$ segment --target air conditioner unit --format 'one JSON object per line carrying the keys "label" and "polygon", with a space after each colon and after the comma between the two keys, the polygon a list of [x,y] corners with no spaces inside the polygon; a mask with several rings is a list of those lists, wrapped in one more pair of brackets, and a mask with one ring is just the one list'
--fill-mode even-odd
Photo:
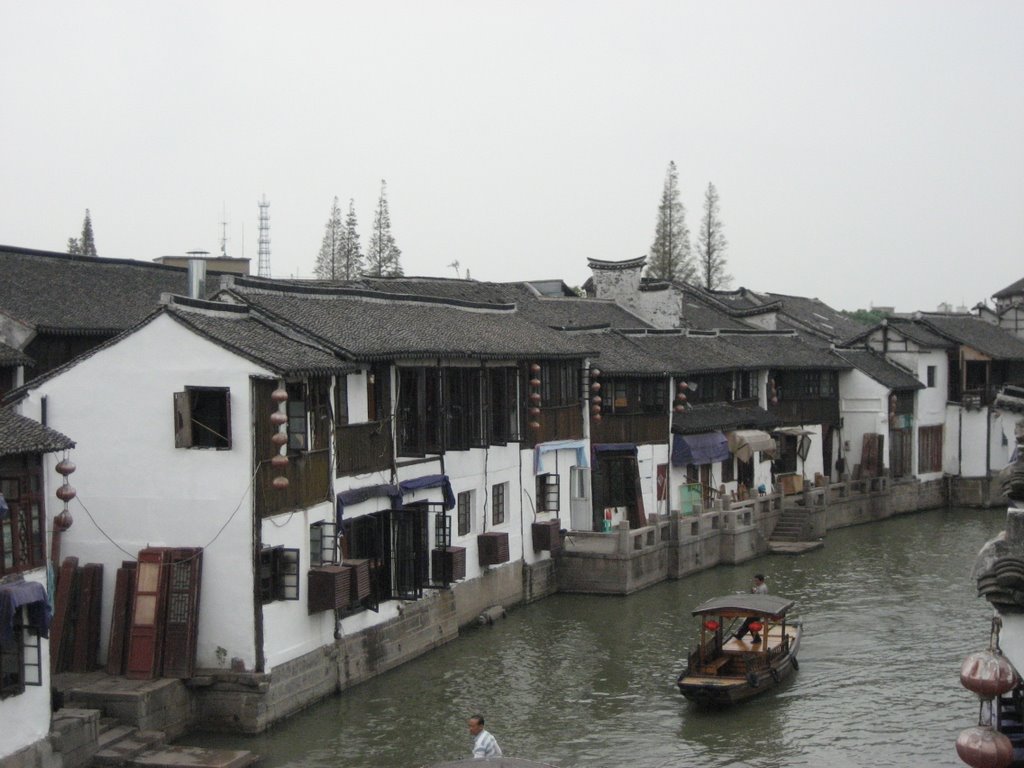
{"label": "air conditioner unit", "polygon": [[445,548],[437,548],[431,551],[431,566],[434,583],[448,583],[464,579],[466,575],[466,551],[464,547],[449,546]]}
{"label": "air conditioner unit", "polygon": [[488,532],[477,535],[478,547],[478,559],[481,566],[495,565],[509,561],[510,557],[508,534],[504,532]]}
{"label": "air conditioner unit", "polygon": [[534,551],[537,552],[546,550],[552,553],[556,552],[561,548],[560,519],[556,518],[551,520],[534,522],[531,527],[533,547]]}
{"label": "air conditioner unit", "polygon": [[309,614],[330,610],[347,608],[350,604],[351,588],[351,569],[345,566],[331,565],[311,569],[308,574],[307,605]]}
{"label": "air conditioner unit", "polygon": [[346,560],[341,564],[352,569],[351,580],[351,602],[356,603],[371,595],[371,591],[369,565],[368,559],[357,559],[355,560]]}

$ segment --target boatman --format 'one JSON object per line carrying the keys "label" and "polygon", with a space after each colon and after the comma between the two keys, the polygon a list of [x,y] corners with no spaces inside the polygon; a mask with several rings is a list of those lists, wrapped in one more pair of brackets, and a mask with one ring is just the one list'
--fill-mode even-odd
{"label": "boatman", "polygon": [[[751,644],[760,644],[761,639],[758,633],[750,630],[750,624],[758,620],[758,617],[747,617],[740,627],[735,636],[737,640],[742,639],[749,630],[752,635]],[[759,573],[754,575],[751,590],[751,594],[768,594],[765,576]]]}
{"label": "boatman", "polygon": [[498,757],[502,756],[502,752],[493,735],[484,729],[484,719],[480,714],[469,717],[468,724],[470,733],[474,738],[473,752],[472,757],[477,758]]}

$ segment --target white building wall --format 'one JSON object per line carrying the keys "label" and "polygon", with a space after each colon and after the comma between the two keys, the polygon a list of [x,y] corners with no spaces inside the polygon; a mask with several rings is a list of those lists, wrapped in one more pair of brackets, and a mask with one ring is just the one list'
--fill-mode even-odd
{"label": "white building wall", "polygon": [[[42,740],[47,736],[50,726],[51,702],[49,664],[49,644],[44,638],[41,643],[42,686],[26,685],[23,693],[0,700],[0,764],[4,757],[13,754]],[[46,585],[46,574],[44,569],[37,569],[23,574],[26,581],[34,581]],[[48,516],[52,519],[52,513]]]}
{"label": "white building wall", "polygon": [[[252,555],[252,514],[251,391],[249,375],[271,374],[199,337],[164,315],[135,333],[85,359],[30,391],[21,413],[39,421],[41,397],[47,397],[47,424],[76,441],[74,456],[78,469],[69,479],[79,493],[69,506],[75,522],[62,537],[62,556],[75,555],[81,562],[104,565],[100,657],[105,659],[116,571],[123,560],[137,557],[139,550],[149,546],[204,547],[197,657],[199,667],[218,667],[217,648],[224,648],[228,658],[240,657],[251,670],[255,662]],[[173,395],[187,386],[229,387],[230,391],[232,446],[230,450],[175,449]],[[52,470],[57,457],[48,456],[44,475],[46,499],[52,500],[62,478]]]}
{"label": "white building wall", "polygon": [[[959,475],[962,467],[961,452],[961,408],[956,404],[949,404],[946,409],[947,413],[943,433],[943,473],[953,475]],[[942,475],[938,473],[920,473],[919,477],[925,480],[936,479]]]}
{"label": "white building wall", "polygon": [[[848,470],[861,463],[864,434],[881,434],[885,436],[884,467],[889,466],[888,388],[859,370],[843,371],[839,376],[840,410],[843,426],[841,431],[842,451]],[[833,453],[839,456],[834,445]]]}

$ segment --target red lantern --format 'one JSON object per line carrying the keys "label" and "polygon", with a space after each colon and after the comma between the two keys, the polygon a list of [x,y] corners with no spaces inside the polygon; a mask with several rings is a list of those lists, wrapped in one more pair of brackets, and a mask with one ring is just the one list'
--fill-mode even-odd
{"label": "red lantern", "polygon": [[59,488],[58,488],[55,494],[57,498],[66,503],[75,497],[77,493],[75,489],[66,482]]}
{"label": "red lantern", "polygon": [[64,459],[55,466],[56,472],[66,477],[76,471],[76,465],[68,459]]}
{"label": "red lantern", "polygon": [[592,368],[589,374],[593,377],[598,377],[602,374],[600,370],[596,368]]}
{"label": "red lantern", "polygon": [[271,437],[271,441],[274,445],[279,447],[285,445],[288,441],[288,434],[279,431],[274,433]]}
{"label": "red lantern", "polygon": [[592,404],[599,405],[602,403],[602,399],[599,395],[595,395],[591,397],[591,400]]}
{"label": "red lantern", "polygon": [[540,388],[541,384],[540,380],[536,378],[532,378],[529,382],[529,385],[534,388]]}
{"label": "red lantern", "polygon": [[539,430],[541,426],[539,422],[535,421],[533,421],[529,423],[529,427],[533,430]]}
{"label": "red lantern", "polygon": [[534,374],[539,373],[541,369],[541,366],[537,363],[532,363],[530,366],[530,372]]}
{"label": "red lantern", "polygon": [[601,412],[601,406],[598,404],[596,404],[591,407],[591,413],[595,416],[600,414]]}
{"label": "red lantern", "polygon": [[70,528],[73,522],[73,518],[68,510],[65,509],[53,518],[54,531],[63,532]]}
{"label": "red lantern", "polygon": [[600,382],[593,382],[591,385],[591,391],[596,393],[600,391],[601,390],[601,386]]}
{"label": "red lantern", "polygon": [[275,426],[280,426],[288,421],[288,417],[286,414],[279,411],[276,411],[270,414],[270,423]]}
{"label": "red lantern", "polygon": [[704,622],[704,627],[707,631],[714,632],[718,630],[720,626],[719,622],[713,619],[709,619]]}
{"label": "red lantern", "polygon": [[284,402],[288,400],[288,394],[286,389],[278,387],[271,394],[271,400],[276,403],[280,403]]}
{"label": "red lantern", "polygon": [[685,412],[686,408],[683,404],[680,403],[675,405],[674,409],[676,413],[681,413]]}
{"label": "red lantern", "polygon": [[599,413],[593,415],[593,421],[596,422],[601,422],[602,420],[602,415]]}
{"label": "red lantern", "polygon": [[541,400],[541,395],[537,392],[533,392],[529,394],[529,400],[535,404],[539,404]]}
{"label": "red lantern", "polygon": [[680,381],[678,385],[678,389],[681,391],[688,389],[689,385],[686,381]]}
{"label": "red lantern", "polygon": [[961,732],[956,741],[956,751],[962,761],[975,768],[1005,768],[1011,765],[1013,758],[1013,746],[1008,737],[989,726],[978,725],[967,729]]}
{"label": "red lantern", "polygon": [[763,623],[755,621],[749,624],[749,628],[752,633],[759,633],[763,628]]}
{"label": "red lantern", "polygon": [[677,396],[677,401],[682,402],[686,402],[687,398],[685,394],[679,393]]}
{"label": "red lantern", "polygon": [[541,413],[541,408],[534,406],[528,409],[528,412],[531,417],[538,417]]}
{"label": "red lantern", "polygon": [[276,469],[284,469],[289,465],[290,461],[288,455],[276,454],[271,458],[271,465]]}
{"label": "red lantern", "polygon": [[771,405],[772,405],[774,406],[778,404],[778,398],[773,396],[770,401]]}
{"label": "red lantern", "polygon": [[989,650],[970,653],[965,659],[961,667],[960,680],[963,686],[983,699],[992,699],[1002,695],[1013,689],[1017,682],[1017,675],[1011,663],[1002,654]]}
{"label": "red lantern", "polygon": [[278,476],[273,479],[272,484],[275,489],[280,490],[286,490],[289,486],[289,481],[287,477],[282,476]]}

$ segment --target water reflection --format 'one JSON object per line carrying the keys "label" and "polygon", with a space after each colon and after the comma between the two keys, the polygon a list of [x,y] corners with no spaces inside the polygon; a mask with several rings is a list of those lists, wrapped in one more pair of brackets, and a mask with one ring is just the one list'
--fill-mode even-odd
{"label": "water reflection", "polygon": [[[977,597],[968,573],[976,553],[1005,523],[1005,510],[922,513],[863,527],[830,532],[824,549],[797,557],[770,556],[736,567],[721,567],[680,581],[664,583],[629,597],[558,596],[516,610],[493,627],[474,629],[448,646],[312,708],[261,736],[252,738],[192,737],[190,743],[248,748],[263,755],[262,765],[361,768],[408,768],[469,755],[467,715],[482,711],[507,755],[527,757],[567,768],[628,765],[634,768],[681,766],[959,766],[953,746],[957,733],[977,717],[976,703],[959,684],[958,671],[964,655],[987,644],[990,607]],[[770,591],[797,600],[805,626],[798,673],[776,690],[725,712],[705,712],[683,701],[674,684],[698,626],[689,609],[711,595],[746,590],[753,570],[768,573]]]}

